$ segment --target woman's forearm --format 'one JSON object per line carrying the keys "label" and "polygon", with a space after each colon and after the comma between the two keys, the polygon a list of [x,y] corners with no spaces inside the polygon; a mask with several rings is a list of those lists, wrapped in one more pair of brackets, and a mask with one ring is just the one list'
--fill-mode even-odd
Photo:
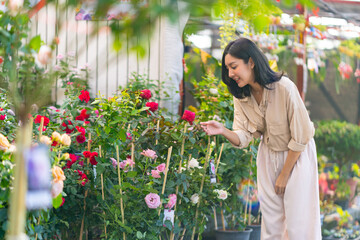
{"label": "woman's forearm", "polygon": [[288,176],[290,175],[293,168],[301,153],[301,152],[290,150],[288,151],[288,155],[287,157],[281,173],[282,174],[286,175],[284,176]]}
{"label": "woman's forearm", "polygon": [[234,145],[237,146],[241,145],[240,144],[240,140],[238,136],[235,132],[228,129],[224,127],[222,135],[229,141]]}

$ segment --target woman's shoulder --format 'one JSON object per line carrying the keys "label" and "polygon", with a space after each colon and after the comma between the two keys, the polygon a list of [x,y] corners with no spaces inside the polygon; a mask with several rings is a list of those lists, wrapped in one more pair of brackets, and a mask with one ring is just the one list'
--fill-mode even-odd
{"label": "woman's shoulder", "polygon": [[292,90],[297,88],[294,82],[291,80],[286,76],[282,76],[280,80],[278,81],[273,83],[274,85],[273,87],[278,90],[283,91],[288,91],[286,92],[292,91]]}

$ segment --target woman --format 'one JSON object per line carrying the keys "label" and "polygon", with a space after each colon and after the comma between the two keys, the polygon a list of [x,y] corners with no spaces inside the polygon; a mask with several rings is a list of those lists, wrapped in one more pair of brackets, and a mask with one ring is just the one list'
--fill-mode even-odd
{"label": "woman", "polygon": [[262,216],[261,240],[281,240],[285,239],[296,240],[314,240],[321,239],[321,232],[319,202],[317,160],[315,143],[313,139],[314,127],[310,120],[306,109],[295,84],[282,74],[272,71],[265,56],[253,42],[243,37],[229,43],[224,51],[222,61],[222,80],[227,85],[230,92],[234,97],[234,114],[233,131],[225,128],[221,123],[214,121],[202,122],[201,126],[208,135],[223,135],[236,147],[243,148],[247,147],[253,137],[261,137],[257,159],[258,191]]}

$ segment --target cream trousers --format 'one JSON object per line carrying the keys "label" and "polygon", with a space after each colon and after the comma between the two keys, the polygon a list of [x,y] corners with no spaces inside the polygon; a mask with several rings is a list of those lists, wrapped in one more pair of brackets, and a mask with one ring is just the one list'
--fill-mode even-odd
{"label": "cream trousers", "polygon": [[275,182],[281,171],[285,162],[288,153],[287,151],[279,152],[272,151],[262,141],[260,144],[257,159],[257,167],[258,193],[262,215],[261,240],[321,240],[320,210],[319,201],[318,174],[316,148],[314,140],[312,139],[301,154],[294,167],[290,176],[283,196],[280,196],[275,193]]}

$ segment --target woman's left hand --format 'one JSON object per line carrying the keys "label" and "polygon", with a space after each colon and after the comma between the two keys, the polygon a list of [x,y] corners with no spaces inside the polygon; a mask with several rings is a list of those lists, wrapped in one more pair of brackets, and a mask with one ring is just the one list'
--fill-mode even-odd
{"label": "woman's left hand", "polygon": [[289,178],[289,176],[281,172],[276,181],[275,186],[275,190],[276,194],[281,195],[283,195],[285,193],[285,189]]}

